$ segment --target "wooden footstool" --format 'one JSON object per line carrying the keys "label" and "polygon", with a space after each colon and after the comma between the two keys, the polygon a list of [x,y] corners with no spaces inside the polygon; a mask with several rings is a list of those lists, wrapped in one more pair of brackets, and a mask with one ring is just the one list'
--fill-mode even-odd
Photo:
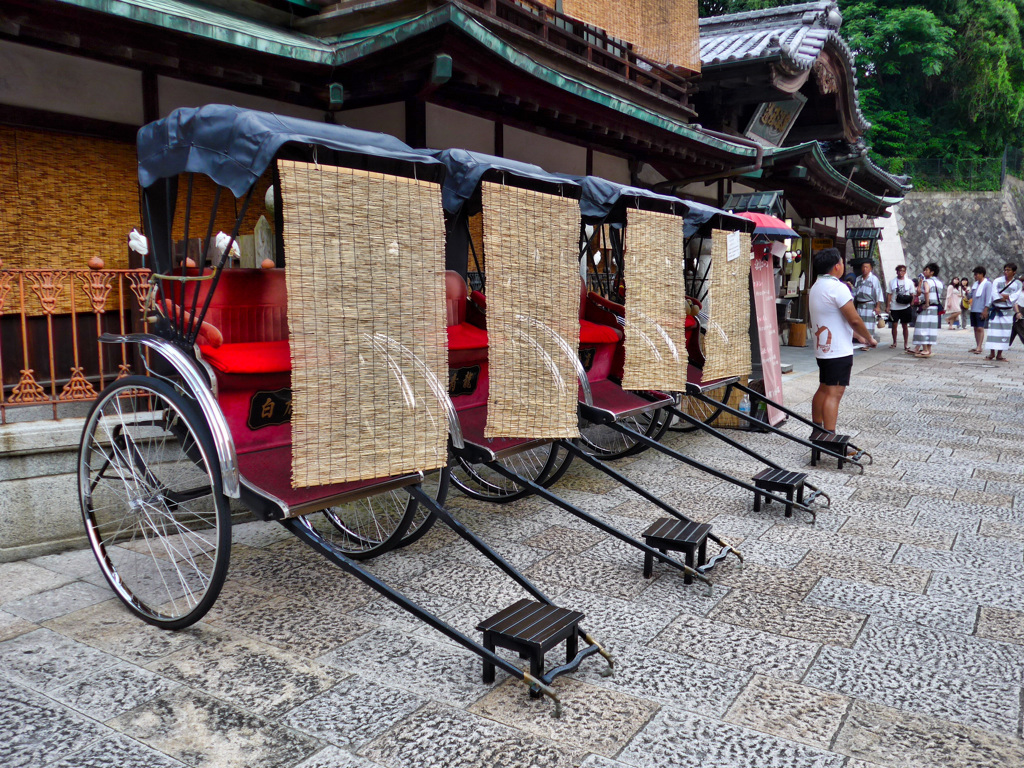
{"label": "wooden footstool", "polygon": [[[802,504],[804,500],[804,488],[807,474],[783,469],[768,468],[754,476],[753,481],[756,487],[769,493],[784,493],[788,501],[785,507],[785,516],[791,518],[793,499]],[[754,506],[755,511],[760,511],[762,493],[755,493]],[[765,496],[766,503],[771,503],[771,496]]]}
{"label": "wooden footstool", "polygon": [[[579,635],[578,624],[584,617],[583,613],[540,603],[523,598],[477,625],[477,629],[483,632],[483,646],[492,652],[498,647],[509,649],[530,660],[530,675],[541,680],[544,674],[544,659],[546,652],[564,640],[566,644],[566,664],[572,663],[577,656]],[[483,683],[493,683],[495,679],[495,665],[485,660],[483,664]],[[537,699],[542,695],[539,691],[531,691],[530,696]]]}
{"label": "wooden footstool", "polygon": [[[690,568],[696,569],[706,564],[706,540],[712,526],[691,521],[685,521],[674,518],[661,518],[649,527],[643,534],[645,542],[648,546],[658,550],[663,554],[673,551],[683,551],[686,564]],[[653,554],[646,553],[643,574],[645,579],[653,575]],[[693,580],[691,575],[684,575],[684,583],[690,584]]]}

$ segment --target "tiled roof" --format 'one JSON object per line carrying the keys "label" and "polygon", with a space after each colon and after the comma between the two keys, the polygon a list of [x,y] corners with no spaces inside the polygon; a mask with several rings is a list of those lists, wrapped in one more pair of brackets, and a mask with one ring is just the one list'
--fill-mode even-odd
{"label": "tiled roof", "polygon": [[794,76],[811,68],[828,44],[833,47],[849,78],[854,119],[860,132],[866,131],[870,126],[860,109],[856,93],[856,78],[854,72],[854,54],[838,31],[843,21],[835,0],[819,0],[814,2],[705,18],[699,21],[701,61],[704,70],[732,64],[762,60],[773,63]]}
{"label": "tiled roof", "polygon": [[834,0],[822,1],[706,18],[700,20],[700,42],[702,67],[762,58],[780,58],[794,73],[810,68],[828,42],[835,44],[852,64],[853,54],[837,32],[843,20]]}

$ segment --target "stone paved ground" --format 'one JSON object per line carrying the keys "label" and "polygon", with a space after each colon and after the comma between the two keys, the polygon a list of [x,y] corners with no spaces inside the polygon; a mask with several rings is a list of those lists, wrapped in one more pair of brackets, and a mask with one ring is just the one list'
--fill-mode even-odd
{"label": "stone paved ground", "polygon": [[[843,406],[842,423],[876,458],[864,476],[820,467],[810,472],[835,501],[814,526],[773,509],[755,513],[746,494],[656,456],[644,455],[624,465],[627,472],[742,545],[748,564],[718,569],[712,596],[660,567],[651,581],[641,579],[641,556],[536,499],[500,509],[453,498],[452,509],[563,604],[586,611],[591,629],[611,646],[621,667],[613,678],[600,677],[596,661],[556,684],[566,706],[562,720],[507,678],[482,686],[478,660],[399,612],[268,524],[250,523],[236,528],[229,581],[213,611],[197,626],[175,634],[156,630],[130,617],[108,590],[88,550],[0,565],[0,766],[281,767],[532,766],[748,768],[996,767],[1024,766],[1021,726],[1024,649],[1024,424],[1018,419],[1024,366],[1016,349],[1011,363],[987,366],[967,352],[967,333],[943,333],[935,359],[917,360],[883,350],[857,357],[859,372]],[[438,528],[412,548],[383,557],[372,568],[464,631],[520,594],[472,551]],[[576,466],[562,484],[566,496],[632,531],[640,531],[658,514],[591,472]],[[746,456],[728,454],[709,438],[681,435],[670,442],[746,477],[758,469]],[[788,467],[803,467],[808,455],[798,445],[765,436],[744,436]],[[806,413],[814,376],[787,381],[787,397]]]}

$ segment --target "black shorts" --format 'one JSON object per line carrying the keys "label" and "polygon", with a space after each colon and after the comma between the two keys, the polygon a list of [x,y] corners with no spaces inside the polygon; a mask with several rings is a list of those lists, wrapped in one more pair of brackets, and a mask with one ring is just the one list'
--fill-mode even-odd
{"label": "black shorts", "polygon": [[893,309],[889,311],[890,324],[894,325],[898,323],[909,324],[912,320],[912,308],[909,306],[901,309]]}
{"label": "black shorts", "polygon": [[971,321],[971,325],[976,328],[988,328],[988,321],[982,319],[982,312],[970,312]]}
{"label": "black shorts", "polygon": [[816,361],[819,368],[819,383],[828,386],[848,386],[850,382],[853,360],[853,355],[839,358],[819,359]]}

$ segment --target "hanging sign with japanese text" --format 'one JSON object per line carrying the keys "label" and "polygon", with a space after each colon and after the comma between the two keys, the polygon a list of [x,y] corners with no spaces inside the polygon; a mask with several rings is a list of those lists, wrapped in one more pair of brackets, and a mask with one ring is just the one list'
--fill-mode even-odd
{"label": "hanging sign with japanese text", "polygon": [[800,93],[795,93],[789,100],[762,103],[757,107],[744,135],[748,138],[766,146],[777,147],[781,146],[808,99]]}
{"label": "hanging sign with japanese text", "polygon": [[[751,276],[754,299],[754,308],[757,321],[763,380],[767,398],[781,405],[783,401],[781,363],[774,285],[774,274],[771,257],[767,259],[756,257],[751,264]],[[783,413],[769,404],[767,411],[768,422],[774,426],[781,422],[785,417]]]}

